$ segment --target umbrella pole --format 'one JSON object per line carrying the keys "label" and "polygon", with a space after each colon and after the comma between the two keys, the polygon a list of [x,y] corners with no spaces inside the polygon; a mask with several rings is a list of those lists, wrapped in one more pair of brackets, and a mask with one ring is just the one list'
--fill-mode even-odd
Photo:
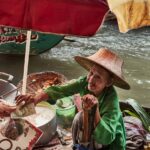
{"label": "umbrella pole", "polygon": [[26,47],[25,52],[24,64],[23,79],[22,94],[26,94],[27,79],[28,69],[29,59],[30,47],[31,35],[31,31],[27,31]]}

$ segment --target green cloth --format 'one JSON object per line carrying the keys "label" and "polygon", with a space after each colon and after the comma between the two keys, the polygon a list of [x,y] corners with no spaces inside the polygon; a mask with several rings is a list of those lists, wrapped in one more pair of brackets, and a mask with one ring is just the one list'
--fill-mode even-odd
{"label": "green cloth", "polygon": [[[125,150],[126,144],[126,138],[124,125],[121,111],[120,110],[117,94],[113,86],[110,86],[110,87],[104,90],[102,94],[98,97],[99,103],[99,109],[101,117],[102,117],[99,123],[95,129],[92,136],[97,143],[105,145],[109,145],[109,150]],[[81,96],[90,93],[87,88],[87,84],[86,77],[80,77],[80,78],[75,80],[75,79],[70,81],[70,82],[63,85],[54,86],[48,87],[45,91],[49,96],[50,97],[49,102],[51,103],[55,103],[57,99],[73,95],[73,94],[80,93]]]}

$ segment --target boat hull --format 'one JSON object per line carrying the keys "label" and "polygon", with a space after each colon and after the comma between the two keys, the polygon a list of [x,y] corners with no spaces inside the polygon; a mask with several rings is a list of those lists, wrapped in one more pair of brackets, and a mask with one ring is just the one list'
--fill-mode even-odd
{"label": "boat hull", "polygon": [[[0,27],[0,54],[24,54],[25,52],[26,41],[26,37],[27,31],[25,30],[21,30],[13,28],[4,27]],[[55,46],[64,39],[64,36],[52,34],[46,34],[38,32],[32,31],[31,37],[30,54],[31,55],[36,55],[44,52],[48,50],[49,50]]]}

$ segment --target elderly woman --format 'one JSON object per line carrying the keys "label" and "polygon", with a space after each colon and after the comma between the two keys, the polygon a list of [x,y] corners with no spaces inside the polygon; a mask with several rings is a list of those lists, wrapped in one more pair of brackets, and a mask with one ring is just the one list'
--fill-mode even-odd
{"label": "elderly woman", "polygon": [[72,127],[72,132],[74,145],[78,144],[82,145],[90,150],[95,149],[120,150],[125,150],[126,144],[126,140],[124,124],[122,119],[122,115],[119,107],[119,103],[118,99],[117,94],[113,86],[114,85],[124,89],[129,89],[130,87],[128,83],[125,80],[123,76],[122,69],[123,60],[114,53],[106,48],[102,48],[92,55],[88,57],[75,56],[75,59],[80,65],[89,71],[87,77],[80,77],[79,79],[73,80],[63,85],[52,86],[48,88],[39,94],[34,97],[34,99],[29,96],[25,95],[21,95],[16,98],[17,104],[23,101],[30,103],[34,101],[35,104],[43,100],[46,100],[51,103],[55,103],[57,99],[58,99],[78,93],[80,93],[83,105],[83,110],[91,110],[93,107],[95,110],[94,118],[93,122],[94,128],[91,134],[91,140],[85,143],[81,140],[84,138],[82,133],[84,129],[83,122],[82,111],[77,114],[74,119]]}

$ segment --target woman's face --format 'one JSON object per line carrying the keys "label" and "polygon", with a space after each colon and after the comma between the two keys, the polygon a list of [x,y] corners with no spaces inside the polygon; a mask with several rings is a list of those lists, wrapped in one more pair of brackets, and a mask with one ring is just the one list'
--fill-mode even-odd
{"label": "woman's face", "polygon": [[104,89],[106,87],[110,86],[112,83],[112,78],[110,77],[110,73],[106,70],[103,68],[99,66],[93,66],[90,71],[87,77],[88,85],[88,90],[95,94],[97,96],[101,94],[101,93]]}

